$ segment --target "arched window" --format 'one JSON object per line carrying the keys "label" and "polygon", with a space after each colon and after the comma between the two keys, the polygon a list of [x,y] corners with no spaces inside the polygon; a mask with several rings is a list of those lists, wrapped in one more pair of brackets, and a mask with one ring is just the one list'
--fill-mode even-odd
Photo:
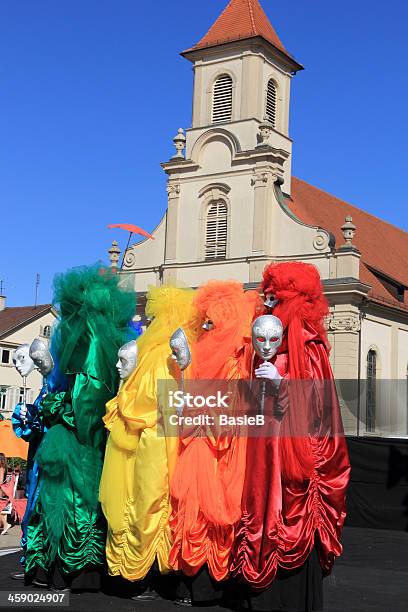
{"label": "arched window", "polygon": [[43,336],[46,338],[50,338],[51,334],[51,326],[49,325],[45,325],[43,331]]}
{"label": "arched window", "polygon": [[232,115],[232,79],[228,74],[224,74],[219,76],[214,83],[213,89],[212,112],[212,122],[215,123],[231,121]]}
{"label": "arched window", "polygon": [[227,241],[228,211],[227,204],[222,199],[211,202],[207,212],[206,221],[205,252],[205,260],[211,260],[226,259]]}
{"label": "arched window", "polygon": [[266,115],[267,119],[271,122],[274,127],[276,127],[277,105],[277,91],[275,83],[271,78],[268,82],[266,96]]}
{"label": "arched window", "polygon": [[377,355],[376,350],[370,349],[367,355],[367,383],[366,406],[366,431],[371,432],[375,431],[376,407],[376,390],[377,368]]}

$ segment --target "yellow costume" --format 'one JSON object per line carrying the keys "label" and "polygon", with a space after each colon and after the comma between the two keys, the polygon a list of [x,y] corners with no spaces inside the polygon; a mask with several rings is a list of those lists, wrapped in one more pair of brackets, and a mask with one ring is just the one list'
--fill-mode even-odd
{"label": "yellow costume", "polygon": [[176,385],[177,368],[170,356],[169,338],[178,327],[182,327],[192,341],[195,316],[193,304],[194,290],[169,287],[150,287],[145,315],[154,319],[147,330],[138,340],[138,366],[121,388],[117,396],[108,403],[105,424],[110,433],[107,445],[100,487],[100,499],[108,524],[108,530],[106,551],[109,573],[134,581],[144,578],[156,559],[160,572],[164,573],[170,570],[168,559],[172,543],[169,522],[170,515],[169,482],[174,469],[178,451],[178,439],[175,435],[165,437],[158,432],[158,393],[166,393],[166,385],[174,389]]}

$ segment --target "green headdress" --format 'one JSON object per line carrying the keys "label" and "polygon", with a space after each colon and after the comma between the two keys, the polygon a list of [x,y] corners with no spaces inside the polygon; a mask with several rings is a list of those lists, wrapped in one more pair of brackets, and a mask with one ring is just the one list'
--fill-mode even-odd
{"label": "green headdress", "polygon": [[114,390],[117,379],[115,366],[118,348],[131,339],[131,332],[128,324],[136,312],[136,298],[133,290],[126,290],[119,285],[120,275],[98,263],[94,265],[74,268],[63,274],[56,275],[54,282],[54,304],[59,311],[60,319],[53,336],[53,344],[60,370],[65,374],[83,372],[102,380],[108,388]]}

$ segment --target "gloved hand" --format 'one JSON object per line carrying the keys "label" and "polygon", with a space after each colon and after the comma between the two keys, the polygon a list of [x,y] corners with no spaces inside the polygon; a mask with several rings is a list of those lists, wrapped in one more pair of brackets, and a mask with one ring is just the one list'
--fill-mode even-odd
{"label": "gloved hand", "polygon": [[20,409],[20,416],[23,421],[26,421],[27,415],[27,405],[24,403],[22,403]]}
{"label": "gloved hand", "polygon": [[270,380],[276,383],[278,386],[282,378],[277,369],[271,362],[266,362],[261,364],[255,371],[255,376],[258,378],[262,378]]}

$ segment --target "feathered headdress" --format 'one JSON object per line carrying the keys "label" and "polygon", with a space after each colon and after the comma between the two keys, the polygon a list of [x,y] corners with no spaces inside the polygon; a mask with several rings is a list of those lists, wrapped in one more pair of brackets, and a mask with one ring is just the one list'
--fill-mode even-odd
{"label": "feathered headdress", "polygon": [[119,284],[119,276],[99,263],[94,265],[74,268],[65,273],[56,275],[54,282],[54,303],[59,311],[60,317],[53,335],[53,346],[61,372],[66,373],[88,372],[99,378],[110,388],[115,388],[117,375],[115,367],[118,348],[130,339],[131,333],[128,323],[136,313],[136,298],[133,290],[125,290]]}
{"label": "feathered headdress", "polygon": [[195,304],[201,321],[211,320],[213,325],[212,331],[203,333],[196,346],[195,370],[199,378],[224,378],[223,373],[227,360],[235,355],[236,351],[242,347],[244,338],[249,338],[251,334],[251,324],[254,317],[262,308],[262,302],[256,290],[245,292],[242,285],[236,281],[214,281],[207,283],[198,289],[195,299]]}
{"label": "feathered headdress", "polygon": [[304,361],[304,343],[302,329],[306,323],[312,326],[321,341],[328,345],[326,331],[324,325],[324,319],[328,312],[328,303],[323,294],[320,276],[315,266],[299,262],[285,262],[269,265],[265,268],[261,287],[264,294],[272,293],[278,301],[273,311],[274,315],[281,319],[284,327],[287,331],[289,358],[289,368],[291,376],[297,378],[302,378],[306,376]]}
{"label": "feathered headdress", "polygon": [[182,327],[189,341],[192,342],[195,338],[198,332],[199,324],[195,308],[193,302],[195,291],[189,288],[178,288],[174,286],[165,285],[160,287],[149,286],[147,296],[147,302],[145,310],[146,316],[152,320],[145,333],[141,335],[138,341],[139,354],[140,358],[145,350],[150,351],[157,345],[164,344],[168,347],[170,337],[177,328]]}

